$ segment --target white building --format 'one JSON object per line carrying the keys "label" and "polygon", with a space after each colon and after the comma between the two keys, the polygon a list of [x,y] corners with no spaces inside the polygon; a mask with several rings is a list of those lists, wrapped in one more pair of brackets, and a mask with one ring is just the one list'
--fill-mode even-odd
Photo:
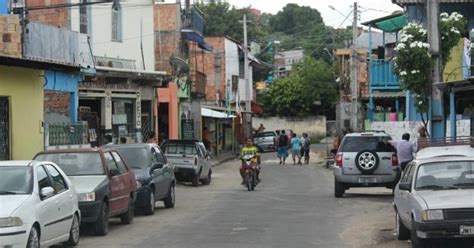
{"label": "white building", "polygon": [[293,65],[302,61],[303,61],[304,57],[304,50],[300,49],[296,50],[292,50],[279,52],[275,57],[276,64],[278,68],[277,69],[278,72],[277,77],[280,77],[288,75],[291,70]]}

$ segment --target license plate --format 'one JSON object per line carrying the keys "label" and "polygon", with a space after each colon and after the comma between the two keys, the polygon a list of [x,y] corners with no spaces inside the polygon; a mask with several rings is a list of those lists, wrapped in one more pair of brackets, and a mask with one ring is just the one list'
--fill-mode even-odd
{"label": "license plate", "polygon": [[460,235],[463,235],[470,236],[474,235],[474,226],[467,226],[461,225],[460,228]]}
{"label": "license plate", "polygon": [[358,180],[359,183],[376,183],[376,178],[372,177],[359,177]]}

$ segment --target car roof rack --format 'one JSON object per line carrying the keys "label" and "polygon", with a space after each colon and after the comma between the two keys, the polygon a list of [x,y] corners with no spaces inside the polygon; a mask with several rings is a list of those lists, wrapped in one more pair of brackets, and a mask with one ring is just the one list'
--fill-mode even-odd
{"label": "car roof rack", "polygon": [[421,142],[419,140],[419,147],[422,148],[435,147],[448,146],[452,146],[469,145],[474,148],[474,137],[472,136],[459,136],[457,137],[436,138],[431,138]]}

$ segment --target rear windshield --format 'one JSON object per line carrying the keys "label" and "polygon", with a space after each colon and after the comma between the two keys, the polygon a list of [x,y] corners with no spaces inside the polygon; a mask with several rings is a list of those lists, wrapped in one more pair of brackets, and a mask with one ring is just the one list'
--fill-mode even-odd
{"label": "rear windshield", "polygon": [[264,133],[260,133],[255,136],[257,137],[269,137],[276,136],[274,132],[262,132]]}
{"label": "rear windshield", "polygon": [[170,143],[163,145],[163,149],[164,153],[169,154],[179,154],[196,155],[197,153],[196,145],[194,144],[171,143]]}
{"label": "rear windshield", "polygon": [[147,152],[146,148],[115,148],[125,160],[130,167],[135,168],[144,168],[148,167],[148,159]]}
{"label": "rear windshield", "polygon": [[56,163],[68,176],[93,175],[103,175],[105,174],[101,159],[99,153],[95,152],[88,152],[86,153],[63,153],[41,154],[36,156],[35,160],[42,161],[48,161]]}
{"label": "rear windshield", "polygon": [[384,140],[389,140],[389,137],[366,137],[362,136],[360,137],[345,137],[339,150],[341,152],[359,152],[365,150],[371,150],[377,152],[396,152],[392,145]]}

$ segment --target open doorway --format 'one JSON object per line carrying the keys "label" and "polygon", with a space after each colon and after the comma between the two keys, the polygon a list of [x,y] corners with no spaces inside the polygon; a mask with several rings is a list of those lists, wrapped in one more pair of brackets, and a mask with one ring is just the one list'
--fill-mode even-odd
{"label": "open doorway", "polygon": [[169,139],[169,103],[160,103],[158,109],[158,128],[159,134],[158,132],[159,138],[160,143]]}

